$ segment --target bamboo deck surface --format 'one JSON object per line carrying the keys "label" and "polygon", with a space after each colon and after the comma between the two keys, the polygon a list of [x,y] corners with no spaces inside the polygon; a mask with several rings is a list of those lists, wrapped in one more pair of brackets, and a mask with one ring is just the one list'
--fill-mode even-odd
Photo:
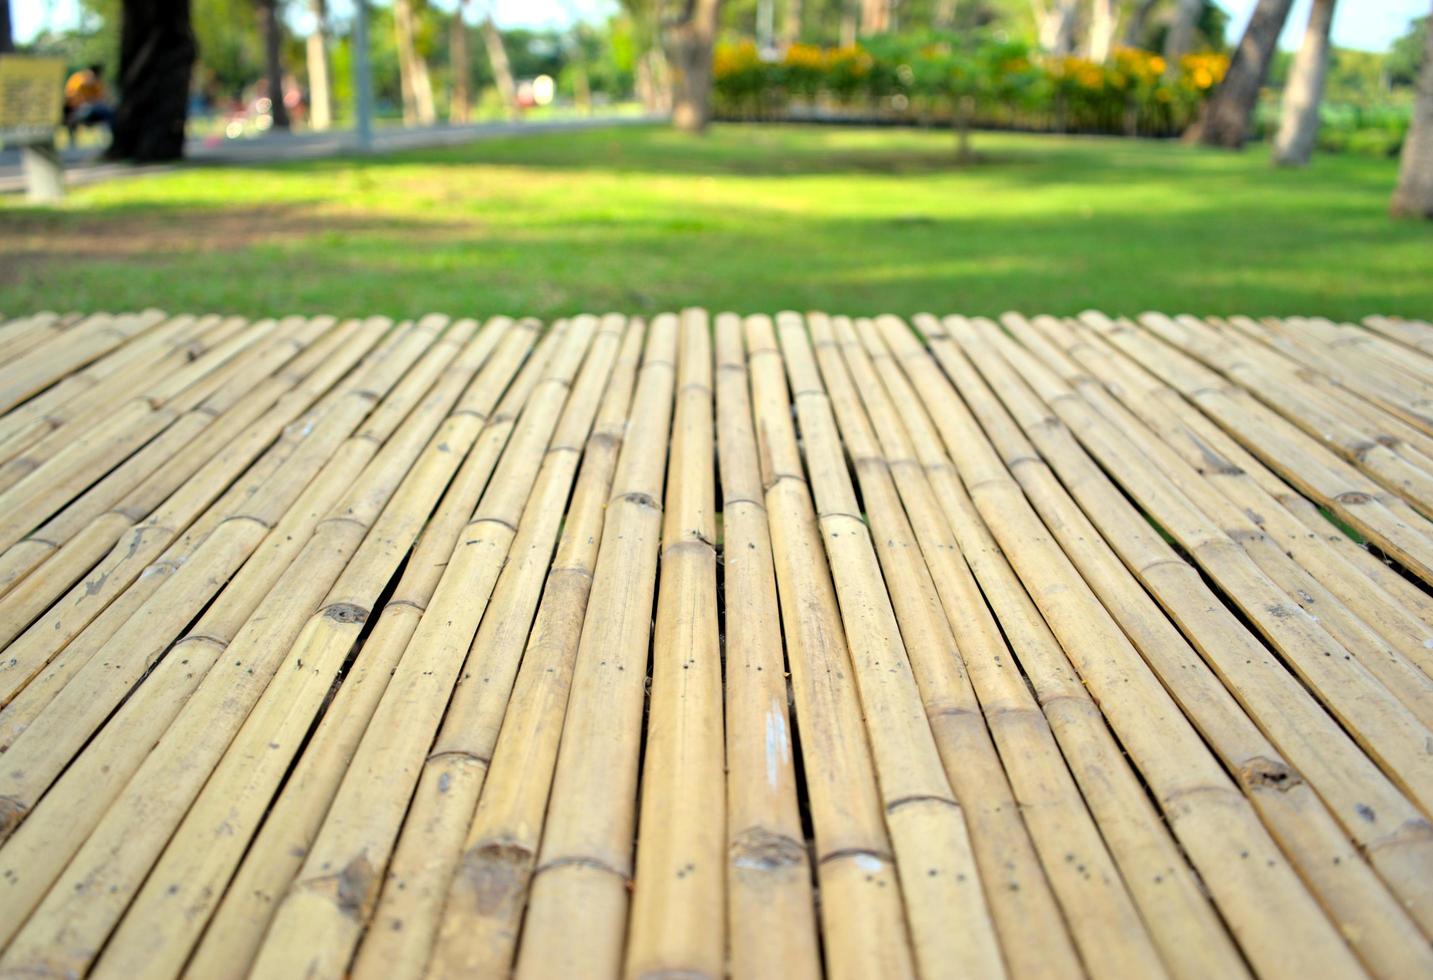
{"label": "bamboo deck surface", "polygon": [[0,977],[773,977],[1432,977],[1433,962],[1433,324],[1380,317],[1349,325],[1316,318],[915,317],[603,315],[554,322],[173,316],[156,312],[21,316],[0,326]]}

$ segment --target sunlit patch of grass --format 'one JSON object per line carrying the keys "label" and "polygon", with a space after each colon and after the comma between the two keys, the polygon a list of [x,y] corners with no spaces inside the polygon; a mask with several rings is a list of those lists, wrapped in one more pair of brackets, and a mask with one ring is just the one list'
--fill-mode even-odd
{"label": "sunlit patch of grass", "polygon": [[992,315],[1011,308],[1067,313],[1093,307],[1126,314],[1149,308],[1216,312],[1433,315],[1433,226],[1385,218],[1396,166],[1390,161],[1322,156],[1304,172],[1274,171],[1261,149],[1234,155],[1143,141],[977,133],[981,164],[960,167],[948,131],[720,125],[697,140],[659,127],[548,134],[377,158],[312,161],[253,168],[196,169],[85,188],[56,210],[0,203],[0,307],[220,309],[253,315],[298,312],[411,316],[436,309],[469,315],[505,311],[552,316],[599,308],[647,312],[693,304],[744,311],[816,307],[851,313],[953,311]]}

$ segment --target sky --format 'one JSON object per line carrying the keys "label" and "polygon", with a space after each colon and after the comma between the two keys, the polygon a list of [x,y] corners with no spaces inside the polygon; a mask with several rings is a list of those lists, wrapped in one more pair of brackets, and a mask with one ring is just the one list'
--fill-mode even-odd
{"label": "sky", "polygon": [[[1410,20],[1428,13],[1428,0],[1346,0],[1337,7],[1332,32],[1335,45],[1374,51],[1386,50],[1392,40],[1404,33]],[[616,5],[610,0],[493,0],[495,19],[503,27],[562,27],[578,19],[595,19],[605,16]],[[45,29],[73,27],[79,20],[79,0],[10,0],[16,39],[23,44]],[[1280,41],[1283,48],[1296,49],[1312,0],[1297,0]],[[1249,17],[1257,0],[1217,0],[1232,16],[1231,36],[1238,37]],[[437,5],[450,10],[453,0],[437,0]],[[346,4],[341,1],[334,4],[336,15]],[[472,3],[470,9],[482,6]]]}

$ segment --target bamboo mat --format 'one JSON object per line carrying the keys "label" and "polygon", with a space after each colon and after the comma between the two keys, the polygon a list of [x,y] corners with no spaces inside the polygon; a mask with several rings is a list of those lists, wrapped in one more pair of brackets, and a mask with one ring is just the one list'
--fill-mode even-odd
{"label": "bamboo mat", "polygon": [[652,318],[359,320],[38,313],[0,328],[0,976],[207,977],[903,977],[1417,977],[1433,966],[1433,325],[1409,320],[1113,318],[736,316],[691,310]]}

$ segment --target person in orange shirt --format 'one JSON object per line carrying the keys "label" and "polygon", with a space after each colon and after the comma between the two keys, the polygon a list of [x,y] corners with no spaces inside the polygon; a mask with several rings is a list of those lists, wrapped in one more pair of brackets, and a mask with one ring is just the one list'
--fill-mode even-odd
{"label": "person in orange shirt", "polygon": [[103,78],[103,65],[93,64],[87,68],[73,73],[68,79],[65,86],[65,126],[69,133],[71,146],[75,145],[76,131],[82,126],[112,125],[114,114]]}

